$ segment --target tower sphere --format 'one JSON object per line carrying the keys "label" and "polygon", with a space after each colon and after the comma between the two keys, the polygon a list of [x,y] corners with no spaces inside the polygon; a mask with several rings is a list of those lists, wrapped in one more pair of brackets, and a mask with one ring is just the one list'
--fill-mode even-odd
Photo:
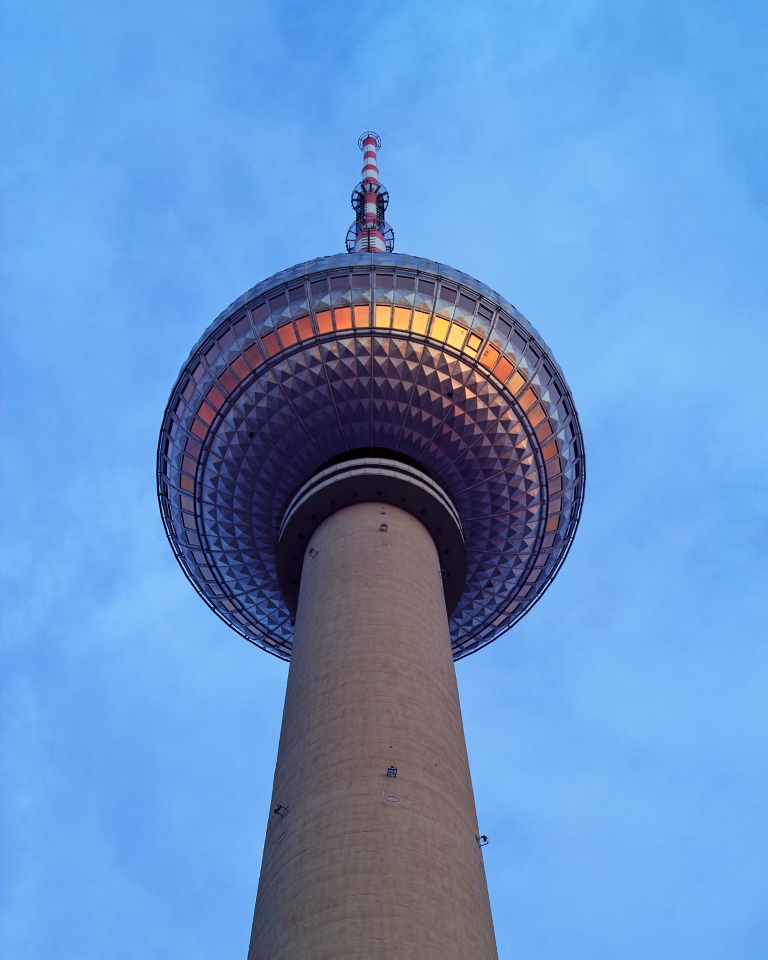
{"label": "tower sphere", "polygon": [[[552,581],[568,551],[579,520],[584,490],[583,444],[577,414],[562,372],[536,330],[508,301],[482,283],[446,265],[407,255],[367,249],[304,262],[267,278],[235,301],[209,326],[182,367],[165,412],[158,451],[159,501],[167,535],[183,571],[209,606],[245,639],[284,659],[290,659],[295,604],[290,593],[301,569],[300,549],[322,518],[315,511],[296,521],[297,496],[311,479],[348,462],[379,497],[414,513],[434,534],[444,572],[454,658],[461,658],[492,641],[526,613]],[[415,488],[432,488],[433,503],[455,512],[455,528],[445,528]],[[337,505],[331,487],[328,498],[315,500],[326,517]],[[377,473],[393,480],[374,490]]]}

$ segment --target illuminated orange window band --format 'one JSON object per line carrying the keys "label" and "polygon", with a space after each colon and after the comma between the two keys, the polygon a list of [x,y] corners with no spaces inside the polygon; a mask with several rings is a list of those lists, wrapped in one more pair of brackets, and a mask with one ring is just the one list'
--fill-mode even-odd
{"label": "illuminated orange window band", "polygon": [[[224,393],[214,385],[198,407],[190,430],[199,440],[204,440],[217,412],[237,385],[268,359],[289,347],[317,336],[338,331],[372,326],[382,328],[399,330],[425,336],[437,342],[444,343],[477,359],[483,338],[456,321],[422,311],[398,306],[376,304],[371,306],[339,307],[314,313],[316,329],[308,315],[286,323],[261,336],[262,353],[257,341],[229,363],[229,368],[219,375],[218,382]],[[515,396],[527,383],[512,360],[491,344],[486,344],[478,362],[509,388]],[[529,386],[518,400],[540,443],[553,434],[552,427],[533,387]],[[560,459],[552,460],[560,452],[557,438],[541,450],[550,484],[561,471]],[[551,516],[546,525],[547,533],[557,529],[560,518]],[[197,462],[198,451],[187,450],[183,463]],[[192,493],[194,485],[188,477],[181,477],[181,485]],[[550,515],[559,511],[559,499],[558,507],[549,511]],[[195,472],[184,467],[185,472]]]}

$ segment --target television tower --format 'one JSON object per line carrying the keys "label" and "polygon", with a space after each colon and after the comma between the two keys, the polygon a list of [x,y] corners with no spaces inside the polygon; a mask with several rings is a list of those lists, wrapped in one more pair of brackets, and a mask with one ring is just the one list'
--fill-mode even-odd
{"label": "television tower", "polygon": [[347,252],[296,265],[261,282],[229,306],[205,331],[180,372],[164,415],[158,453],[159,500],[168,539],[186,576],[214,612],[251,643],[290,662],[284,714],[248,960],[494,960],[497,955],[453,662],[475,651],[511,628],[545,592],[568,552],[579,521],[584,489],[583,444],[575,407],[562,373],[538,333],[510,303],[479,281],[443,264],[393,252],[394,236],[384,217],[389,195],[378,180],[379,136],[369,132],[359,139],[364,158],[361,182],[351,194],[356,219],[347,236]]}

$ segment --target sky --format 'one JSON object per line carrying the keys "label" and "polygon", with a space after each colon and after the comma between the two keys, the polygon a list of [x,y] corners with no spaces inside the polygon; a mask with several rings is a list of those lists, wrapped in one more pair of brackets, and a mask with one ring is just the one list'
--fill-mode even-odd
{"label": "sky", "polygon": [[551,0],[360,4],[221,0],[5,0],[3,64],[4,607],[2,948],[8,960],[245,960],[270,794],[288,665],[243,642],[208,610],[184,578],[165,540],[155,498],[154,455],[164,406],[179,368],[205,326],[247,288],[293,263],[341,251],[360,167],[359,133],[376,129],[397,251],[448,263],[499,290],[538,328],[565,372],[581,416],[587,456],[587,492],[581,525],[569,558],[545,597],[511,632],[456,666],[501,960],[763,960],[768,954],[766,483],[768,9],[762,0]]}

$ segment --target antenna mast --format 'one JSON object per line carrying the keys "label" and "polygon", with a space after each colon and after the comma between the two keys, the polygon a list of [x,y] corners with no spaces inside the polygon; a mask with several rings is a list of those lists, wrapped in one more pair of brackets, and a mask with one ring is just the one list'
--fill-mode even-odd
{"label": "antenna mast", "polygon": [[386,222],[384,216],[389,200],[389,194],[378,179],[377,152],[381,145],[381,138],[373,131],[367,131],[358,139],[358,145],[364,155],[361,181],[353,190],[351,203],[357,217],[348,232],[346,242],[347,252],[392,252],[394,248],[394,232]]}

